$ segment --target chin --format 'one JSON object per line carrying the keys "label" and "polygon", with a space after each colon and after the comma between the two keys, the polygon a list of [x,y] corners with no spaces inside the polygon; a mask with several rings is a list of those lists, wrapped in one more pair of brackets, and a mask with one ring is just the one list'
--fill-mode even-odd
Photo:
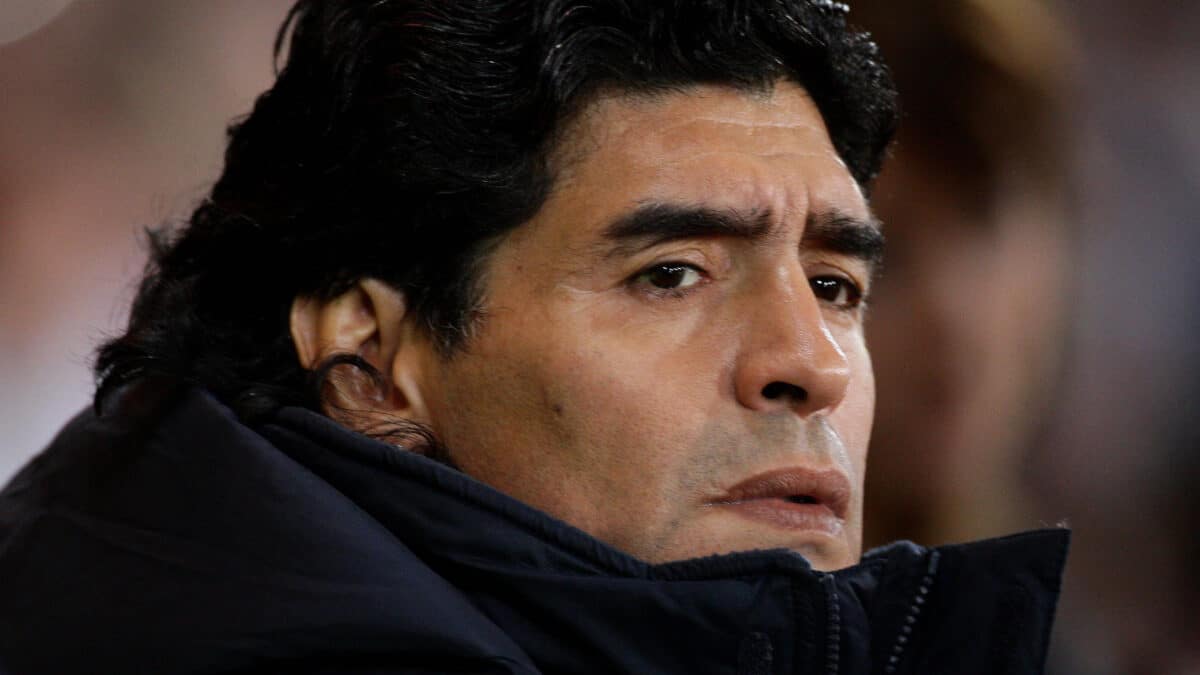
{"label": "chin", "polygon": [[806,559],[815,571],[828,572],[846,568],[858,563],[858,556],[843,552],[829,553],[813,547],[804,546],[791,549]]}
{"label": "chin", "polygon": [[831,571],[851,566],[859,562],[861,547],[858,543],[861,536],[858,528],[840,518],[819,517],[815,519],[802,512],[810,507],[803,507],[800,514],[788,513],[786,518],[776,518],[776,513],[768,512],[765,517],[755,511],[760,510],[758,505],[750,504],[750,527],[746,527],[745,509],[740,507],[734,509],[741,520],[737,525],[737,534],[729,539],[724,551],[731,552],[770,549],[787,549],[804,557],[814,569],[821,571]]}
{"label": "chin", "polygon": [[802,556],[814,570],[825,572],[838,570],[858,564],[860,556],[860,547],[854,546],[844,538],[823,533],[789,533],[782,535],[778,531],[754,532],[742,528],[736,536],[709,539],[705,544],[672,550],[659,550],[645,558],[648,562],[659,563],[717,555],[723,555],[766,550],[787,550]]}

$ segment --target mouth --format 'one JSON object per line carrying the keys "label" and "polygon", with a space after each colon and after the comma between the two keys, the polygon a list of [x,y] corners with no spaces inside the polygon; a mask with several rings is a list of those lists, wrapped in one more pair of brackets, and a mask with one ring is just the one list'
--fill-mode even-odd
{"label": "mouth", "polygon": [[851,495],[851,484],[844,474],[835,470],[814,470],[801,467],[793,467],[756,475],[736,485],[724,495],[709,503],[714,506],[727,508],[742,516],[769,526],[795,532],[810,532],[835,536],[841,533],[848,513]]}

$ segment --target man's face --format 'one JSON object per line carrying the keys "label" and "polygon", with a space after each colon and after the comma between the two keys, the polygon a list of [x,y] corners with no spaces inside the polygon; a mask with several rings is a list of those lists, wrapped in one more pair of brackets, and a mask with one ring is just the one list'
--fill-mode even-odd
{"label": "man's face", "polygon": [[874,401],[874,385],[858,300],[869,285],[880,237],[859,188],[834,150],[818,110],[800,87],[781,81],[770,95],[706,86],[651,98],[605,97],[592,104],[569,129],[557,155],[558,180],[540,213],[501,242],[485,269],[485,317],[464,351],[446,361],[431,352],[422,359],[422,393],[434,431],[466,473],[646,561],[659,562],[749,549],[789,548],[804,554],[818,570],[855,564],[860,554],[862,482]]}

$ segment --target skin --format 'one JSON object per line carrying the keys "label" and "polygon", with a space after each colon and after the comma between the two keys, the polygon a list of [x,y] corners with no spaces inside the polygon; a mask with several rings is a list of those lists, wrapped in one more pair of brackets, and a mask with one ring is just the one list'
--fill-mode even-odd
{"label": "skin", "polygon": [[[392,376],[393,389],[363,402],[366,390],[339,393],[357,406],[426,423],[449,449],[462,471],[637,557],[654,563],[750,549],[787,548],[800,552],[819,570],[856,564],[861,552],[863,476],[874,404],[874,383],[857,292],[866,292],[873,269],[868,261],[811,239],[812,220],[831,213],[864,223],[873,222],[865,199],[831,144],[820,114],[802,88],[787,81],[762,94],[707,85],[653,97],[605,96],[594,102],[568,127],[556,156],[557,184],[539,214],[501,241],[486,266],[484,319],[462,353],[444,359],[416,329],[396,292],[370,280],[331,304],[298,299],[291,326],[302,361],[309,365],[332,352],[354,350]],[[719,499],[741,481],[766,472],[794,467],[839,471],[852,488],[845,520],[832,532],[783,527],[744,516]],[[649,203],[752,215],[764,228],[753,236],[710,234],[657,243],[645,238],[615,242],[606,234],[612,224]]]}

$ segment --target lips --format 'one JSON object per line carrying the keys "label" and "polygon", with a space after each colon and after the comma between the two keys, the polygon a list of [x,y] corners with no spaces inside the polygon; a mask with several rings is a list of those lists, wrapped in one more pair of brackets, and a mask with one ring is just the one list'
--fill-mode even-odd
{"label": "lips", "polygon": [[776,527],[794,531],[812,531],[834,535],[841,532],[848,512],[851,494],[851,484],[844,474],[835,470],[817,470],[795,467],[760,474],[741,482],[711,504],[715,506],[727,507],[745,517]]}

